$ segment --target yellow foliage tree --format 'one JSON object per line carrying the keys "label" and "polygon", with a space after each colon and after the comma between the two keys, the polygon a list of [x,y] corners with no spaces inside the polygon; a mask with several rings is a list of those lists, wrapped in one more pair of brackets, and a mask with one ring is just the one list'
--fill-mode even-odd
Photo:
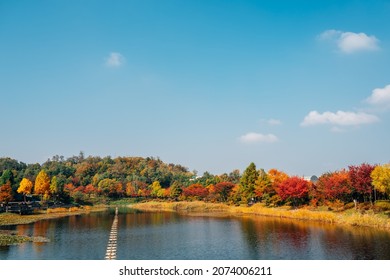
{"label": "yellow foliage tree", "polygon": [[35,181],[34,192],[36,194],[40,195],[44,195],[45,200],[48,196],[50,188],[50,179],[47,173],[43,170],[41,170],[37,176]]}
{"label": "yellow foliage tree", "polygon": [[33,186],[33,184],[29,179],[25,178],[24,177],[20,183],[19,188],[17,190],[18,193],[22,193],[24,197],[24,201],[26,201],[26,195],[31,194]]}
{"label": "yellow foliage tree", "polygon": [[151,195],[155,197],[158,197],[159,195],[159,193],[162,188],[159,182],[160,181],[154,181],[150,187],[151,191]]}
{"label": "yellow foliage tree", "polygon": [[383,164],[385,165],[380,165],[376,166],[372,172],[371,171],[372,184],[375,188],[377,190],[383,193],[390,194],[390,164]]}

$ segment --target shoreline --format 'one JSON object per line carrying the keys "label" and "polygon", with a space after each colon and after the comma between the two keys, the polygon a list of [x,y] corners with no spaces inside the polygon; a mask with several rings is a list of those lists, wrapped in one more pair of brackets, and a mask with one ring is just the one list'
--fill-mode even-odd
{"label": "shoreline", "polygon": [[383,214],[375,214],[369,211],[363,214],[352,209],[342,212],[338,212],[303,209],[292,209],[285,207],[280,207],[270,208],[258,203],[251,206],[232,206],[220,203],[208,203],[199,201],[189,202],[164,202],[151,201],[147,202],[139,203],[129,205],[128,207],[144,211],[172,211],[187,215],[214,216],[228,215],[237,216],[247,215],[275,217],[286,219],[291,219],[295,220],[324,222],[329,224],[365,227],[390,231],[390,219]]}
{"label": "shoreline", "polygon": [[[64,209],[66,208],[57,209],[49,213],[41,212],[29,215],[21,215],[14,213],[0,213],[0,227],[20,225],[33,223],[42,220],[46,220],[60,218],[70,216],[86,214],[93,212],[105,211],[110,206],[101,205],[97,205],[97,206],[81,208],[74,208]],[[0,229],[0,246],[6,246],[18,244],[26,242],[50,242],[46,238],[38,236],[31,236],[19,235],[11,230]]]}
{"label": "shoreline", "polygon": [[[245,215],[256,216],[264,216],[280,218],[288,220],[314,221],[337,225],[356,226],[390,231],[390,218],[383,214],[375,214],[369,211],[363,214],[352,209],[341,212],[323,211],[316,209],[291,209],[288,207],[267,207],[259,203],[249,206],[234,206],[221,203],[214,203],[198,201],[163,202],[157,201],[148,201],[131,204],[125,204],[122,206],[143,211],[164,211],[177,212],[184,215],[193,216],[213,216],[217,217],[230,216],[241,217]],[[13,213],[0,213],[0,227],[34,223],[41,220],[53,219],[76,215],[87,214],[93,212],[104,211],[111,207],[110,205],[98,205],[81,208],[57,209],[49,213],[42,212],[29,215],[21,215]],[[18,235],[11,231],[0,228],[0,246],[6,246],[28,242],[49,242],[34,236],[26,236]]]}
{"label": "shoreline", "polygon": [[21,215],[14,213],[0,213],[0,226],[8,226],[26,224],[32,223],[36,222],[40,220],[60,218],[68,216],[84,214],[92,212],[104,211],[104,210],[108,209],[109,205],[99,205],[95,206],[91,206],[80,208],[74,207],[67,209],[66,208],[54,209],[48,213],[49,212],[42,211],[33,214],[27,215]]}

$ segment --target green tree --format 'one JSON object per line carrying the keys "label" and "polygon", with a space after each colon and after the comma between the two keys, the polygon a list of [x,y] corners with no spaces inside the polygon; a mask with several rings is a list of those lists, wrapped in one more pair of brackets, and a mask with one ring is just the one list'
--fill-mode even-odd
{"label": "green tree", "polygon": [[9,169],[5,169],[7,170],[4,170],[1,177],[0,178],[0,185],[3,185],[7,183],[8,182],[10,182],[11,186],[14,182],[14,177],[13,172]]}
{"label": "green tree", "polygon": [[175,181],[170,187],[170,192],[169,196],[174,199],[176,199],[180,196],[182,192],[182,188],[180,187],[179,183]]}
{"label": "green tree", "polygon": [[276,191],[272,188],[272,184],[271,180],[266,172],[262,169],[259,171],[259,175],[255,183],[255,188],[254,192],[257,198],[268,200],[269,200],[269,198],[276,194]]}
{"label": "green tree", "polygon": [[123,194],[123,188],[122,184],[114,179],[111,179],[108,178],[101,180],[98,185],[98,191],[104,195],[107,196],[111,197],[115,197],[119,196]]}
{"label": "green tree", "polygon": [[36,178],[41,169],[41,166],[37,163],[33,164],[31,164],[27,165],[27,167],[24,171],[24,172],[23,176],[28,179],[32,181]]}
{"label": "green tree", "polygon": [[246,169],[243,173],[242,178],[241,176],[240,184],[241,200],[246,203],[256,196],[254,192],[256,184],[256,180],[257,180],[259,176],[259,172],[256,169],[256,165],[252,162]]}

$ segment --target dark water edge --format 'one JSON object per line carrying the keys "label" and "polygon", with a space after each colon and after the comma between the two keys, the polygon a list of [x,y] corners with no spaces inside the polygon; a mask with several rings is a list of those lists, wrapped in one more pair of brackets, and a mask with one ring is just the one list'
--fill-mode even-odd
{"label": "dark water edge", "polygon": [[[125,208],[119,210],[118,221],[118,238],[117,259],[128,260],[219,260],[250,260],[262,259],[281,260],[336,260],[340,259],[349,260],[363,259],[390,260],[390,232],[369,228],[332,225],[324,223],[293,220],[278,218],[255,216],[231,217],[210,217],[188,216],[173,212],[142,212]],[[47,237],[51,242],[30,242],[17,245],[0,247],[0,260],[12,259],[17,260],[103,260],[114,215],[113,210],[100,212],[39,221],[32,224],[2,227],[0,229],[14,230],[23,235]]]}

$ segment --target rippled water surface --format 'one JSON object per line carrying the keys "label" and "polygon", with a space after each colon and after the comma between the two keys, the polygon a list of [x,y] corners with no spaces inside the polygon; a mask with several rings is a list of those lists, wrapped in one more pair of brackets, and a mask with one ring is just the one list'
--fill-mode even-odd
{"label": "rippled water surface", "polygon": [[[335,226],[322,223],[307,222],[265,217],[198,217],[182,215],[170,212],[140,212],[121,210],[118,217],[118,238],[117,259],[260,259],[382,259],[390,259],[390,232],[365,228]],[[28,225],[22,225],[0,228],[14,230],[21,234],[47,237],[51,241],[46,243],[25,243],[18,245],[0,247],[0,259],[55,259],[59,260],[82,259],[98,260],[104,259],[110,231],[114,215],[113,211],[107,211],[38,222]]]}

